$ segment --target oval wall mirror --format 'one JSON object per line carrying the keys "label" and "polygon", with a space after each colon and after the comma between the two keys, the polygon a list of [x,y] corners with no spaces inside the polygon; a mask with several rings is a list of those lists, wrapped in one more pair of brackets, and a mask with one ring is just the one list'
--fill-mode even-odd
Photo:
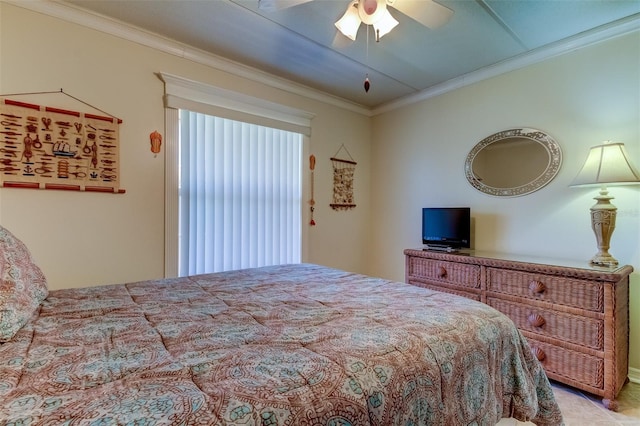
{"label": "oval wall mirror", "polygon": [[502,131],[485,138],[474,147],[467,156],[465,163],[465,175],[470,184],[475,188],[484,193],[495,196],[509,197],[525,195],[536,191],[548,184],[556,175],[561,167],[562,155],[560,147],[556,141],[544,132],[528,128],[520,128]]}

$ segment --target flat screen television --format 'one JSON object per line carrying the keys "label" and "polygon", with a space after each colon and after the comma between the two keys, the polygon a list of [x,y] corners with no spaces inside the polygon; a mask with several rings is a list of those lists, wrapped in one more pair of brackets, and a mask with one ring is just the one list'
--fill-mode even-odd
{"label": "flat screen television", "polygon": [[471,229],[470,207],[431,207],[422,209],[422,236],[423,244],[429,249],[453,251],[462,248],[470,248]]}

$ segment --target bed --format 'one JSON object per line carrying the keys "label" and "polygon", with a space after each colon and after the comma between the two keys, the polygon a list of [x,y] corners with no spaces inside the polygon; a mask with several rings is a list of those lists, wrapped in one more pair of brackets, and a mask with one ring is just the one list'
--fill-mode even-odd
{"label": "bed", "polygon": [[24,246],[5,229],[0,228],[0,285],[0,424],[135,425],[493,425],[505,416],[542,425],[560,425],[562,418],[545,373],[513,323],[491,307],[457,296],[311,264],[275,266],[187,277],[86,288],[47,291],[46,280]]}

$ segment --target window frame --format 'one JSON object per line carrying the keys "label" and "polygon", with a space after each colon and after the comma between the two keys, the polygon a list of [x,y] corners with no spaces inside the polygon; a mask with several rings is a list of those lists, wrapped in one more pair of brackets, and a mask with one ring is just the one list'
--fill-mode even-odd
{"label": "window frame", "polygon": [[308,199],[310,176],[307,170],[310,148],[311,122],[315,114],[248,95],[165,73],[157,74],[165,84],[164,106],[165,110],[165,177],[164,278],[178,277],[179,233],[179,109],[186,109],[207,114],[303,133],[302,162],[302,194],[303,206],[302,210],[301,255],[302,263],[308,260],[308,235],[309,209],[304,209],[304,200]]}

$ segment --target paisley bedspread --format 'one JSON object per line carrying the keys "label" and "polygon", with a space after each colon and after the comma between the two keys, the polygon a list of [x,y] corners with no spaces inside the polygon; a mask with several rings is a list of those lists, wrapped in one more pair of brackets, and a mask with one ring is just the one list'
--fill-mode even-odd
{"label": "paisley bedspread", "polygon": [[118,285],[51,291],[35,316],[10,342],[0,344],[0,424],[131,425],[493,425],[504,416],[543,425],[557,425],[563,422],[547,378],[524,339],[508,318],[486,305],[448,294],[309,264],[271,267]]}

